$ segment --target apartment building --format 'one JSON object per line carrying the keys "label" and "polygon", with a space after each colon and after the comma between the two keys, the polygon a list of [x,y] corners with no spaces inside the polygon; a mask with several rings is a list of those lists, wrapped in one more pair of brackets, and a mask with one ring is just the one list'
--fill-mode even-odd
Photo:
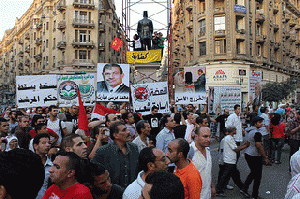
{"label": "apartment building", "polygon": [[[241,85],[244,104],[248,99],[248,89],[249,91],[248,78],[251,71],[262,71],[262,83],[273,81],[281,82],[292,76],[299,76],[300,72],[300,64],[299,66],[300,54],[299,48],[300,42],[299,34],[300,0],[173,0],[172,20],[173,32],[173,63],[175,70],[181,68],[189,66],[202,65],[206,66],[207,86]],[[216,78],[220,69],[226,78]]]}
{"label": "apartment building", "polygon": [[22,17],[16,20],[15,25],[12,29],[6,31],[4,36],[0,44],[0,99],[7,99],[13,100],[15,88],[15,76],[20,75],[75,72],[78,71],[95,72],[97,63],[102,62],[109,62],[122,63],[122,54],[110,48],[111,43],[115,37],[122,38],[122,32],[120,26],[120,22],[116,14],[114,0],[34,0],[30,7]]}

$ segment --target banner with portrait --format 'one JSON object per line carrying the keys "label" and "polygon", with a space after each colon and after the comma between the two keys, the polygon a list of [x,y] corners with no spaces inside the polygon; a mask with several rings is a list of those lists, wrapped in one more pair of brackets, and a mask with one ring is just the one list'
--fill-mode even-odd
{"label": "banner with portrait", "polygon": [[132,100],[134,111],[134,112],[143,114],[144,115],[150,114],[153,106],[157,106],[158,108],[158,113],[167,113],[170,111],[169,108],[168,87],[168,86],[167,82],[157,82],[159,83],[155,83],[141,84],[131,85],[131,90]]}
{"label": "banner with portrait", "polygon": [[209,89],[208,102],[208,113],[212,115],[216,115],[221,114],[223,113],[225,109],[227,109],[232,113],[234,109],[234,105],[238,104],[241,105],[241,87],[239,86],[217,86],[211,87],[210,85]]}
{"label": "banner with portrait", "polygon": [[254,105],[259,106],[261,102],[261,87],[262,75],[261,71],[250,71],[249,84],[249,100],[253,106]]}
{"label": "banner with portrait", "polygon": [[127,62],[130,63],[150,63],[152,62],[161,61],[162,57],[161,49],[156,49],[158,50],[140,51],[127,51]]}
{"label": "banner with portrait", "polygon": [[185,67],[181,70],[175,74],[174,78],[175,90],[175,103],[178,104],[206,104],[206,68],[203,66],[194,66],[192,67]]}
{"label": "banner with portrait", "polygon": [[97,70],[97,96],[96,100],[99,101],[129,101],[130,90],[129,83],[130,68],[129,64],[116,64],[102,63],[98,63]]}
{"label": "banner with portrait", "polygon": [[94,105],[95,97],[95,75],[93,74],[86,74],[82,75],[59,75],[57,76],[58,88],[58,100],[61,108],[62,107],[69,107],[73,105],[79,106],[78,97],[77,87],[78,87],[81,95],[81,99],[83,103],[84,106],[92,106]]}
{"label": "banner with portrait", "polygon": [[19,109],[20,108],[28,108],[32,107],[45,106],[56,105],[57,103],[57,79],[56,75],[39,75],[35,76],[16,76],[16,103]]}

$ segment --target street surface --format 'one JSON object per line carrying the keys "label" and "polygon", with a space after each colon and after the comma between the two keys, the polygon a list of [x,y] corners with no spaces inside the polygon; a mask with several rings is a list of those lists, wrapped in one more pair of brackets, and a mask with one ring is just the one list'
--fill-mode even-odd
{"label": "street surface", "polygon": [[[288,172],[289,166],[289,147],[286,143],[283,149],[282,156],[281,160],[282,164],[272,164],[272,166],[263,166],[263,174],[261,183],[260,188],[259,196],[265,199],[283,199],[285,195],[286,191],[287,185],[291,177],[289,171]],[[211,150],[212,160],[213,165],[212,168],[213,182],[217,185],[217,179],[219,170],[218,161],[218,148],[219,144],[215,143],[210,146]],[[238,168],[240,172],[242,182],[244,182],[246,178],[250,171],[244,156],[243,150],[238,161]],[[226,190],[225,193],[227,199],[242,199],[246,198],[239,192],[239,188],[235,185],[231,179],[229,183],[235,188],[232,190]],[[253,182],[248,189],[248,192],[251,196]],[[217,197],[219,199],[222,197]]]}

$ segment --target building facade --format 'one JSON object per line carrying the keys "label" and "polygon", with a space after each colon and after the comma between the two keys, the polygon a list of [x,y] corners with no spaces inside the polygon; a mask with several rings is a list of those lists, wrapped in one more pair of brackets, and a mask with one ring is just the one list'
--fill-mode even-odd
{"label": "building facade", "polygon": [[52,73],[64,73],[80,71],[88,72],[96,72],[96,65],[100,62],[107,62],[122,63],[122,54],[110,48],[111,43],[115,37],[123,38],[119,19],[116,14],[114,0],[34,0],[30,7],[27,11],[20,19],[16,19],[15,26],[11,29],[6,31],[4,36],[0,44],[0,90],[1,88],[0,99],[6,101],[13,100],[15,88],[15,77],[19,75],[45,74]]}
{"label": "building facade", "polygon": [[[299,76],[300,72],[300,64],[299,66],[300,54],[299,48],[300,42],[299,34],[300,26],[299,22],[300,12],[300,0],[173,0],[172,20],[173,34],[173,63],[175,70],[181,68],[189,66],[202,65],[206,65],[207,81],[208,86],[235,85],[241,85],[244,103],[248,101],[248,80],[249,74],[253,71],[262,71],[262,83],[273,81],[281,82],[292,76]],[[213,77],[221,69],[226,73],[229,78],[216,81]]]}

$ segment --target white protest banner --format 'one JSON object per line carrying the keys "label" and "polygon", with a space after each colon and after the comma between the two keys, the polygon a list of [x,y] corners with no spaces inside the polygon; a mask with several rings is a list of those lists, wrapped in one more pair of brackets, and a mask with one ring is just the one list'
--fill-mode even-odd
{"label": "white protest banner", "polygon": [[134,111],[134,112],[143,114],[144,115],[150,114],[153,106],[157,106],[158,108],[158,113],[166,113],[170,111],[169,108],[168,87],[168,86],[167,82],[157,82],[159,83],[155,83],[141,84],[131,85],[131,92]]}
{"label": "white protest banner", "polygon": [[129,101],[130,90],[129,85],[129,79],[130,65],[128,64],[116,64],[102,63],[98,63],[97,72],[97,101]]}
{"label": "white protest banner", "polygon": [[78,106],[79,105],[78,100],[78,95],[77,88],[78,86],[80,92],[82,101],[84,106],[91,106],[94,104],[95,98],[95,75],[93,74],[85,74],[83,75],[59,75],[57,76],[58,88],[58,98],[60,106],[61,107],[68,107],[74,105]]}
{"label": "white protest banner", "polygon": [[241,105],[241,87],[239,86],[230,86],[226,87],[216,86],[214,87],[209,87],[209,91],[208,104],[209,104],[208,113],[214,115],[220,114],[225,109],[227,109],[232,113],[234,109],[234,105],[238,104]]}
{"label": "white protest banner", "polygon": [[178,104],[206,104],[206,68],[202,66],[195,66],[193,67],[185,67],[183,71],[179,71],[174,77],[175,91],[175,103]]}
{"label": "white protest banner", "polygon": [[17,76],[16,79],[16,88],[17,100],[16,98],[18,108],[27,108],[32,107],[45,106],[56,105],[57,103],[57,79],[56,75],[40,75],[36,76]]}
{"label": "white protest banner", "polygon": [[262,75],[261,71],[251,71],[249,75],[249,98],[252,105],[256,105],[258,106],[260,105],[260,101],[261,87]]}

